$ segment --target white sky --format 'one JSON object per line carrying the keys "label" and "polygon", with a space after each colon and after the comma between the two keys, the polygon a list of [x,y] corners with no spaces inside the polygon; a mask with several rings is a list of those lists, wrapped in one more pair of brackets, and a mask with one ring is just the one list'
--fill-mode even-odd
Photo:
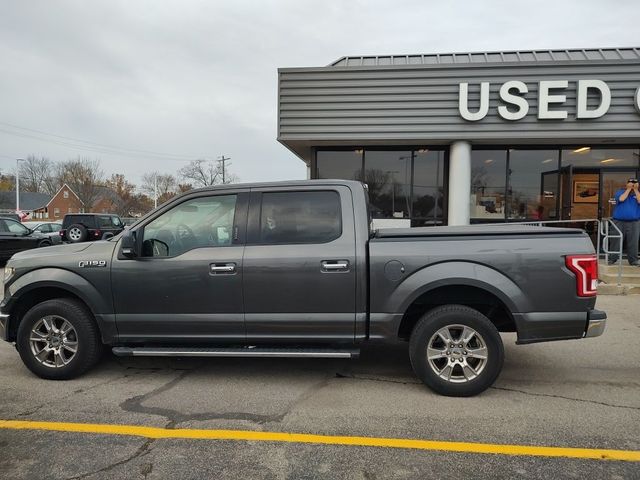
{"label": "white sky", "polygon": [[528,49],[640,46],[640,0],[520,1],[483,0],[349,1],[231,1],[107,0],[101,1],[0,0],[0,172],[12,171],[16,159],[31,154],[62,160],[82,155],[100,159],[106,174],[123,173],[136,184],[144,172],[155,170],[174,173],[187,161],[155,156],[89,151],[78,148],[76,141],[13,127],[20,127],[116,147],[157,152],[189,160],[195,158],[216,158],[223,154],[232,157],[230,170],[246,181],[305,178],[304,164],[276,141],[277,67],[324,66],[344,55],[389,54]]}

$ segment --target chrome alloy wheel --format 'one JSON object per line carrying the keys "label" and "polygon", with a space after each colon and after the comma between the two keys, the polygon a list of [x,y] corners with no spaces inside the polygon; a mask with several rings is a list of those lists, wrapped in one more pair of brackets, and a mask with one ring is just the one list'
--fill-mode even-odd
{"label": "chrome alloy wheel", "polygon": [[68,231],[68,235],[70,239],[76,241],[80,240],[82,233],[80,229],[78,228],[72,228]]}
{"label": "chrome alloy wheel", "polygon": [[62,367],[68,364],[75,356],[77,352],[78,342],[77,332],[70,322],[59,316],[52,315],[44,317],[37,321],[30,333],[29,342],[32,354],[39,363],[47,367],[54,368]]}
{"label": "chrome alloy wheel", "polygon": [[467,326],[454,324],[446,326],[440,329],[430,338],[427,350],[427,358],[429,365],[439,378],[452,383],[463,383],[471,381],[480,375],[487,364],[488,352],[485,341],[477,331]]}

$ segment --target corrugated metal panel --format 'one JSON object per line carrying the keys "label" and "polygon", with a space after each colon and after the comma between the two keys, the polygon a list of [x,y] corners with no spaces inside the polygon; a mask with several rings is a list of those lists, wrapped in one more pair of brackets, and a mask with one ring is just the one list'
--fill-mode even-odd
{"label": "corrugated metal panel", "polygon": [[[302,145],[325,145],[338,140],[355,144],[388,140],[393,143],[419,140],[443,144],[459,139],[485,143],[497,140],[501,142],[528,141],[559,143],[568,139],[577,139],[640,143],[640,115],[633,106],[634,93],[640,85],[640,56],[634,48],[621,51],[585,50],[520,52],[519,58],[527,61],[514,62],[509,53],[501,55],[505,63],[487,64],[495,54],[467,54],[464,64],[457,55],[451,59],[439,54],[437,63],[429,64],[433,56],[403,56],[403,65],[395,65],[395,56],[373,57],[378,65],[340,68],[334,66],[321,68],[281,69],[279,73],[279,140],[295,150]],[[608,114],[598,119],[576,120],[576,82],[581,79],[597,79],[605,81],[611,90],[612,99]],[[569,80],[569,87],[565,92],[567,100],[561,108],[569,112],[567,120],[537,120],[538,81]],[[499,88],[506,80],[522,80],[530,89],[526,96],[530,106],[528,115],[520,121],[505,121],[497,113]],[[479,84],[483,80],[491,83],[489,113],[482,121],[466,122],[458,112],[459,82],[470,83],[469,106],[474,112],[479,101]],[[604,60],[613,52],[616,56],[616,61]],[[629,59],[629,52],[633,52],[635,58]],[[423,62],[419,65],[414,64],[418,58]]]}

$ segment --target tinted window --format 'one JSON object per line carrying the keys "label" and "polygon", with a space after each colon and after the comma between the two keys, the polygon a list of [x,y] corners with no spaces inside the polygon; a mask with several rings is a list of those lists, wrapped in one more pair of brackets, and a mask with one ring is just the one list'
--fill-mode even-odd
{"label": "tinted window", "polygon": [[444,224],[444,152],[422,149],[414,152],[413,199],[413,211],[412,215],[414,219],[411,226],[427,226]]}
{"label": "tinted window", "polygon": [[262,202],[260,232],[260,240],[262,244],[305,243],[323,243],[331,241],[341,236],[341,220],[340,197],[336,191],[308,191],[306,192],[288,192],[266,193],[262,194]]}
{"label": "tinted window", "polygon": [[194,248],[205,247],[227,246],[232,244],[234,215],[235,211],[236,195],[222,195],[218,196],[195,198],[177,205],[151,222],[144,228],[143,241],[143,256],[176,256]]}
{"label": "tinted window", "polygon": [[9,220],[5,220],[6,228],[7,228],[9,232],[17,234],[26,234],[28,231],[27,227],[23,226],[21,223],[15,221]]}
{"label": "tinted window", "polygon": [[362,176],[362,164],[363,150],[347,150],[345,151],[318,151],[316,156],[317,162],[317,178],[324,179],[338,179],[361,180]]}
{"label": "tinted window", "polygon": [[98,228],[113,228],[113,225],[112,220],[110,216],[101,216],[97,217],[98,221]]}
{"label": "tinted window", "polygon": [[42,224],[38,226],[33,230],[35,231],[43,233],[50,233],[51,231],[51,226],[48,224]]}
{"label": "tinted window", "polygon": [[123,223],[121,219],[117,216],[112,216],[111,219],[113,226],[117,228],[121,228],[123,225]]}
{"label": "tinted window", "polygon": [[549,218],[550,211],[555,209],[555,200],[557,196],[557,185],[549,175],[557,174],[560,153],[556,150],[521,150],[515,149],[510,151],[509,159],[508,182],[507,218],[519,220],[534,219],[539,220]]}
{"label": "tinted window", "polygon": [[54,224],[50,224],[51,231],[53,232],[57,232],[61,230],[62,226],[63,225],[56,223],[52,223]]}
{"label": "tinted window", "polygon": [[498,221],[504,221],[506,206],[506,176],[507,154],[506,150],[473,150],[472,155],[471,186],[471,201],[470,216],[474,219],[482,219]]}
{"label": "tinted window", "polygon": [[411,151],[378,151],[366,150],[365,155],[365,163],[364,182],[368,185],[371,210],[374,218],[409,218],[412,153]]}

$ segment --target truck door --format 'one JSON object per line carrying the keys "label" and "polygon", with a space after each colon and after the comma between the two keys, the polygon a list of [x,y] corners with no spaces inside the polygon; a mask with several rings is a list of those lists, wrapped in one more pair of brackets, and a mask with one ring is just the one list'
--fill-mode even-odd
{"label": "truck door", "polygon": [[125,258],[120,253],[114,256],[112,266],[112,287],[118,334],[121,340],[131,342],[165,342],[182,343],[224,341],[245,341],[245,331],[242,300],[242,261],[249,191],[202,192],[161,210],[143,225],[134,227],[134,232],[141,245],[141,251],[136,258]]}
{"label": "truck door", "polygon": [[252,189],[247,237],[243,265],[243,287],[247,341],[353,342],[354,338],[356,303],[356,271],[363,266],[356,264],[354,216],[350,189],[343,186],[317,186],[309,187],[289,187]]}

